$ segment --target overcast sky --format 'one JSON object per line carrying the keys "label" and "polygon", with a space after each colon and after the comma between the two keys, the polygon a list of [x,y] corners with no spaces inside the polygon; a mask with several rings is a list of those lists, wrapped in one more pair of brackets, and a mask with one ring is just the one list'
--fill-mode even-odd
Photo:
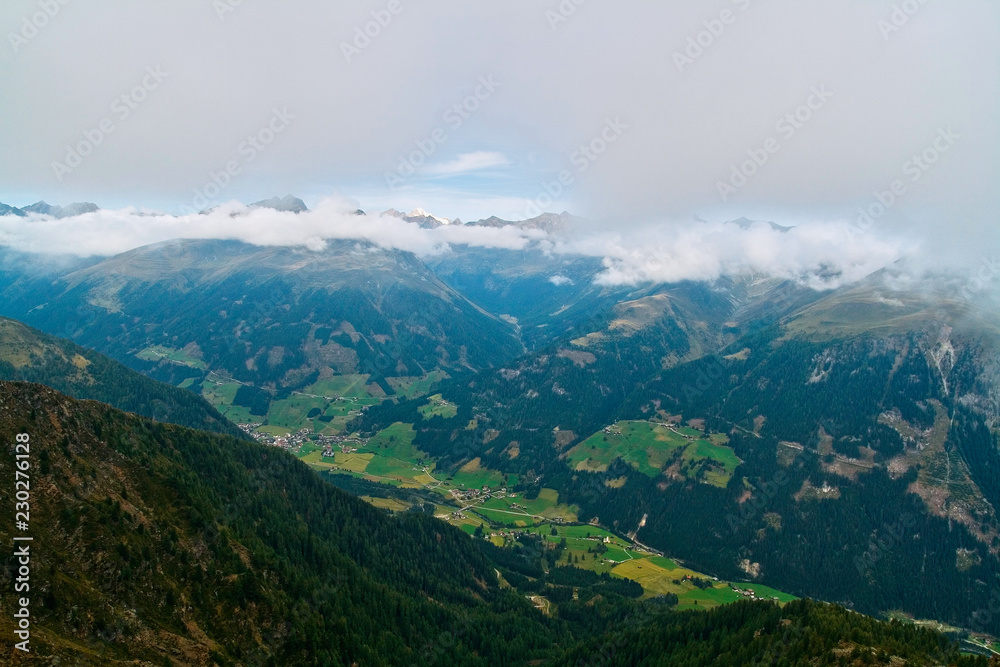
{"label": "overcast sky", "polygon": [[[814,221],[852,225],[874,238],[893,237],[903,246],[934,248],[932,255],[973,263],[998,247],[997,206],[1000,195],[1000,3],[990,0],[721,0],[676,2],[399,0],[344,2],[241,0],[172,0],[168,2],[5,0],[0,5],[4,42],[0,56],[0,201],[15,205],[89,200],[111,209],[129,205],[173,213],[233,199],[250,201],[292,192],[313,205],[327,195],[348,198],[367,209],[422,207],[439,216],[525,218],[541,210],[568,210],[611,226],[748,217],[793,225]],[[874,214],[858,224],[858,206]]]}

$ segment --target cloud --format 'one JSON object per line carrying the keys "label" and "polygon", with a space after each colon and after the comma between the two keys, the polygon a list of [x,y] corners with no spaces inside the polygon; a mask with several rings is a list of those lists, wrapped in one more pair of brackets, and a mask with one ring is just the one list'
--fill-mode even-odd
{"label": "cloud", "polygon": [[920,253],[920,242],[868,234],[860,241],[849,224],[842,221],[805,222],[784,232],[765,223],[741,226],[733,223],[711,222],[666,224],[639,228],[614,234],[602,232],[555,245],[554,252],[580,254],[601,257],[605,268],[596,278],[595,283],[607,285],[639,284],[647,282],[712,281],[722,276],[748,273],[793,280],[815,289],[828,289],[856,281],[906,256]]}
{"label": "cloud", "polygon": [[[174,239],[225,239],[265,246],[297,246],[322,251],[328,240],[345,239],[368,241],[380,247],[410,252],[422,257],[441,255],[465,246],[517,250],[536,247],[552,254],[599,257],[605,266],[594,282],[605,285],[639,284],[652,282],[713,281],[724,275],[750,273],[794,280],[820,290],[853,282],[904,257],[921,258],[923,246],[912,238],[895,238],[876,228],[862,234],[847,221],[809,221],[785,230],[766,223],[672,222],[641,226],[625,226],[615,233],[604,228],[582,226],[565,235],[552,236],[541,230],[510,225],[498,228],[451,224],[429,230],[392,216],[355,215],[356,204],[339,198],[325,198],[309,211],[297,214],[262,208],[252,209],[233,201],[204,214],[176,216],[130,208],[98,211],[61,219],[44,216],[0,216],[0,244],[19,251],[48,255],[110,256],[141,246]],[[547,279],[555,285],[572,284],[571,278],[555,274]]]}
{"label": "cloud", "polygon": [[425,171],[429,174],[443,176],[457,175],[498,166],[506,166],[511,164],[508,158],[503,153],[484,151],[475,152],[462,154],[450,161],[429,166]]}
{"label": "cloud", "polygon": [[495,228],[447,225],[436,229],[425,229],[391,216],[372,215],[360,216],[353,213],[357,207],[346,200],[329,198],[320,201],[313,210],[297,214],[265,208],[250,209],[239,202],[229,202],[207,213],[176,216],[130,208],[99,211],[62,219],[35,215],[24,218],[0,216],[0,244],[19,251],[49,255],[110,256],[141,246],[174,239],[216,239],[237,240],[261,246],[304,246],[314,250],[323,249],[326,240],[343,239],[366,240],[382,247],[412,252],[420,256],[429,256],[446,252],[454,243],[490,248],[521,249],[543,236],[542,232],[511,227]]}

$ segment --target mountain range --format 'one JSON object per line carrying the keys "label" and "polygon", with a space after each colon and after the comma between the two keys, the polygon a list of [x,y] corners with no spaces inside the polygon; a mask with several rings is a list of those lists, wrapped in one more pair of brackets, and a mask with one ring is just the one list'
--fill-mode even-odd
{"label": "mountain range", "polygon": [[[841,607],[876,617],[930,621],[977,646],[1000,633],[1000,614],[990,613],[1000,586],[1000,315],[971,301],[946,277],[904,282],[905,265],[891,266],[856,283],[820,293],[791,281],[746,273],[700,283],[599,285],[602,261],[586,256],[458,245],[428,259],[359,240],[329,241],[322,250],[255,246],[235,241],[175,240],[104,258],[52,260],[0,248],[0,315],[26,323],[0,319],[0,380],[27,380],[158,420],[225,434],[206,435],[144,421],[25,384],[7,384],[8,430],[43,413],[69,416],[54,433],[83,433],[81,449],[46,441],[54,483],[73,508],[69,469],[94,467],[91,504],[97,538],[77,547],[120,555],[139,587],[89,571],[72,580],[107,612],[100,629],[52,604],[50,645],[78,657],[117,636],[131,639],[112,655],[224,664],[296,664],[306,652],[349,664],[435,663],[415,656],[420,641],[474,618],[438,664],[517,664],[530,658],[566,664],[602,650],[618,656],[609,664],[636,664],[674,630],[757,627],[767,637],[808,617],[821,628],[856,623]],[[951,649],[915,635],[893,644],[913,626],[876,624],[858,633],[857,646],[910,646],[912,664],[933,664]],[[388,213],[420,227],[520,225],[558,238],[581,223],[566,213],[523,221],[446,221],[420,210]],[[666,608],[712,607],[741,586],[789,594],[773,619],[760,602],[692,616]],[[125,610],[161,607],[167,595],[186,602],[176,616],[129,617]],[[145,556],[173,530],[181,548],[150,570]],[[350,571],[350,604],[320,582],[328,571]],[[120,491],[102,460],[135,460]],[[572,542],[599,530],[621,558]],[[246,506],[233,502],[255,484],[274,494]],[[290,212],[306,207],[288,196],[255,203]],[[115,530],[122,515],[150,536],[133,539]],[[51,541],[70,541],[69,519],[59,518]],[[58,644],[70,637],[105,637],[90,647]],[[246,435],[293,452],[320,475],[278,449],[246,442]],[[629,625],[634,605],[662,610]],[[233,608],[252,603],[252,613],[239,623],[230,618]],[[508,647],[489,637],[486,627],[503,627]],[[163,455],[170,463],[144,472],[142,465]],[[796,597],[824,600],[837,606],[786,602]],[[200,597],[226,590],[212,610]],[[156,568],[172,573],[161,585],[151,575]],[[196,506],[189,517],[163,508]],[[100,519],[118,502],[118,520]],[[411,564],[435,563],[422,574]]]}

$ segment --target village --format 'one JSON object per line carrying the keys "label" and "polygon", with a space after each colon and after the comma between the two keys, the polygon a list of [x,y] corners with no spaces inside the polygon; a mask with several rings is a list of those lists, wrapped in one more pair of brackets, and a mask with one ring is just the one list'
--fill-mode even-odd
{"label": "village", "polygon": [[357,452],[359,447],[367,445],[368,439],[341,435],[330,435],[318,434],[308,428],[303,428],[293,433],[275,436],[257,430],[263,424],[259,423],[238,423],[238,427],[261,444],[277,447],[295,454],[305,444],[310,443],[323,447],[322,457],[334,457],[336,448],[343,453],[350,453]]}

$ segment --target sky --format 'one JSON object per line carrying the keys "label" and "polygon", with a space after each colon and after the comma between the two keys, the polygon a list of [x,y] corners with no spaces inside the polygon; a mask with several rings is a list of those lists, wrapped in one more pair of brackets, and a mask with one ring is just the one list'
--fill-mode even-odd
{"label": "sky", "polygon": [[[91,0],[4,0],[0,10],[0,201],[13,205],[91,201],[116,212],[94,228],[140,211],[181,214],[233,200],[249,202],[291,192],[313,207],[334,200],[371,211],[420,207],[442,217],[525,219],[543,211],[569,211],[593,221],[592,235],[574,247],[608,248],[609,271],[638,277],[676,275],[677,248],[696,239],[721,247],[704,262],[721,266],[733,246],[741,259],[790,266],[835,261],[854,268],[909,252],[930,264],[975,267],[1000,251],[997,218],[1000,175],[1000,5],[990,0],[704,0],[677,2],[383,0],[340,3],[287,0],[172,0],[168,3]],[[812,230],[763,251],[744,229],[724,238],[695,225],[744,217]],[[116,248],[129,234],[107,242]]]}

